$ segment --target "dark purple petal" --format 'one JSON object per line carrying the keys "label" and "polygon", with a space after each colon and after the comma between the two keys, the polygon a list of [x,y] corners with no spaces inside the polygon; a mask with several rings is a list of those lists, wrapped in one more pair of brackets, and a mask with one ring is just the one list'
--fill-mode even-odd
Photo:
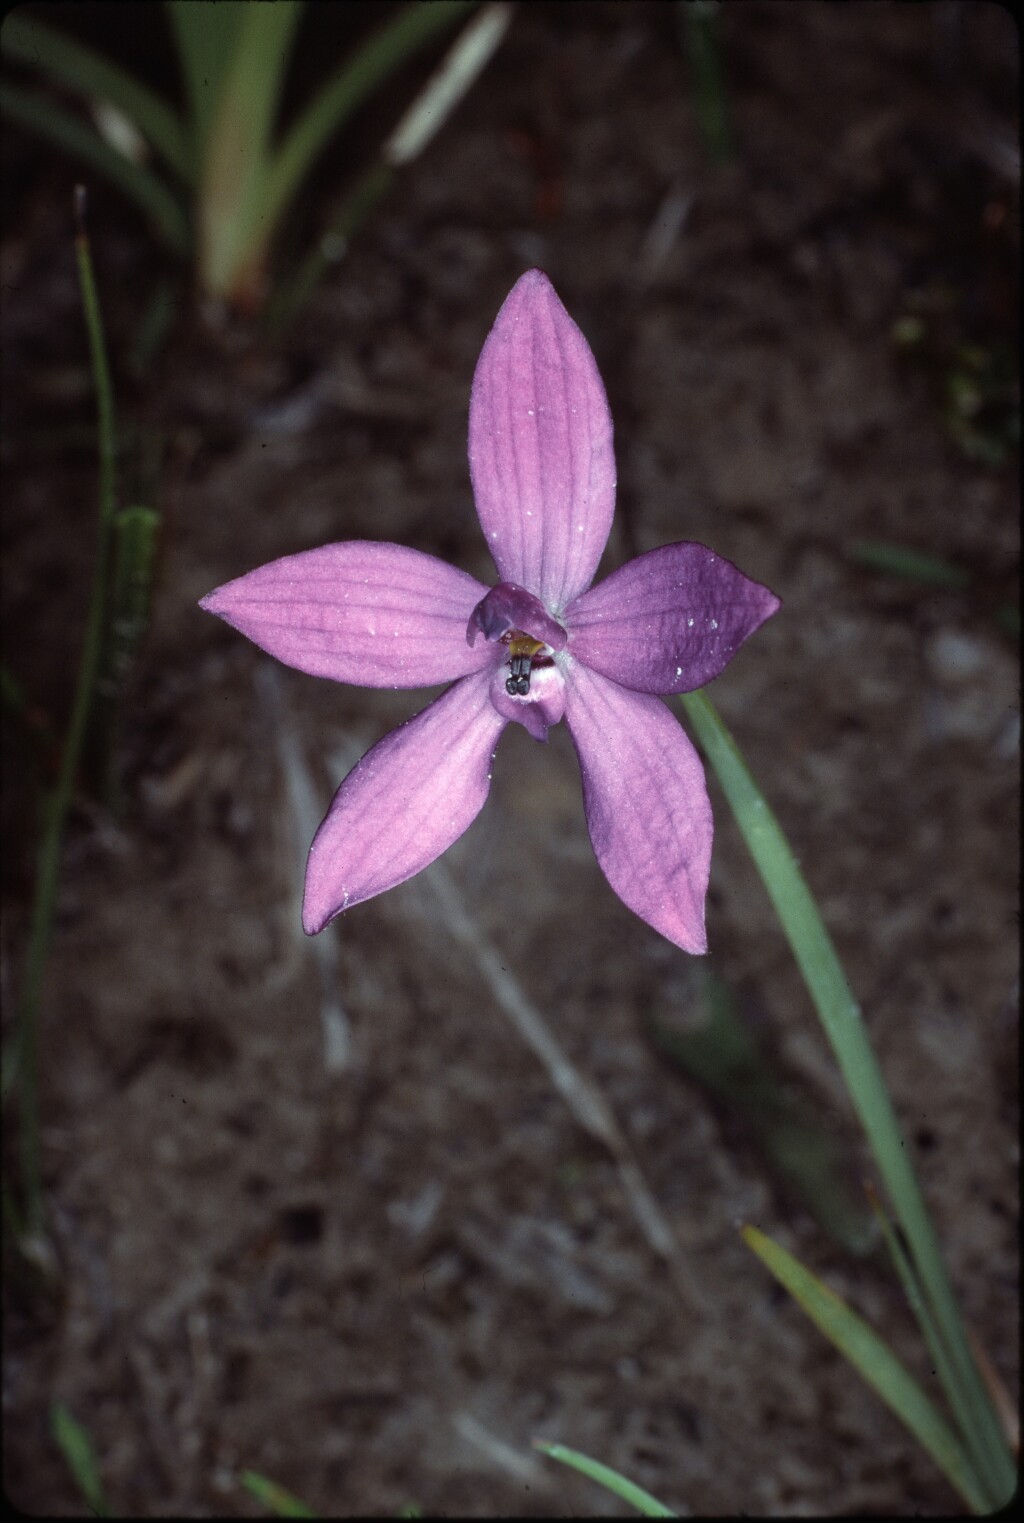
{"label": "dark purple petal", "polygon": [[466,637],[469,644],[474,645],[477,633],[483,633],[487,641],[497,641],[506,633],[515,630],[528,634],[548,645],[554,652],[565,649],[567,636],[564,628],[550,616],[537,598],[526,590],[513,584],[502,582],[493,587],[473,611],[468,622]]}
{"label": "dark purple petal", "polygon": [[469,419],[469,458],[477,511],[502,580],[529,588],[555,615],[590,584],[606,542],[614,510],[615,474],[611,419],[601,378],[588,344],[541,270],[531,270],[521,277],[506,300],[485,343],[474,376]]}
{"label": "dark purple petal", "polygon": [[743,642],[780,607],[780,601],[770,590],[746,577],[733,564],[697,543],[670,544],[635,558],[577,599],[565,614],[571,653],[591,668],[635,691],[663,694],[695,690],[719,675]]}
{"label": "dark purple petal", "polygon": [[521,723],[537,741],[546,742],[548,728],[562,719],[565,707],[565,684],[561,672],[552,664],[533,669],[530,675],[529,693],[525,695],[509,695],[505,685],[510,670],[506,663],[493,673],[490,680],[491,701],[497,711],[506,719]]}
{"label": "dark purple petal", "polygon": [[315,934],[341,911],[380,894],[420,872],[453,844],[476,818],[488,795],[495,746],[506,722],[490,702],[487,677],[479,675],[460,680],[423,711],[387,735],[366,754],[345,779],[313,841],[307,862],[302,923],[307,934]]}
{"label": "dark purple petal", "polygon": [[200,602],[203,608],[222,617],[267,652],[304,672],[362,686],[407,688],[432,685],[482,669],[493,661],[493,651],[470,651],[465,640],[466,621],[487,590],[477,579],[427,554],[392,543],[348,541],[284,557],[219,587]]}
{"label": "dark purple petal", "polygon": [[629,908],[676,945],[693,954],[706,952],[704,905],[710,869],[713,821],[700,758],[679,724],[658,699],[626,690],[576,662],[566,676],[566,719],[579,757],[588,827],[596,856],[613,890]]}

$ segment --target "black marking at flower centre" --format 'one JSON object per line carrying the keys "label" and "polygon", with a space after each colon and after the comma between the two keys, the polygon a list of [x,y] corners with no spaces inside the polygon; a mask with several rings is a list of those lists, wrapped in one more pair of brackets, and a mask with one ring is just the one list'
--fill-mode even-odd
{"label": "black marking at flower centre", "polygon": [[510,696],[525,696],[529,693],[532,658],[527,655],[512,656],[509,664],[511,673],[506,682],[506,690]]}
{"label": "black marking at flower centre", "polygon": [[511,696],[527,696],[530,690],[530,681],[531,671],[538,653],[544,650],[544,643],[521,631],[515,630],[506,634],[503,638],[509,645],[510,653],[509,668],[510,674],[505,683],[507,693]]}

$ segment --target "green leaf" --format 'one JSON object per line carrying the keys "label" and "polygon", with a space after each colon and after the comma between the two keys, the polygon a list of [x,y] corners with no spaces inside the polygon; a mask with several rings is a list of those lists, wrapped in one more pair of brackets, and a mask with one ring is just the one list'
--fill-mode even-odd
{"label": "green leaf", "polygon": [[752,1226],[741,1229],[746,1243],[825,1335],[907,1427],[975,1513],[989,1511],[987,1499],[969,1459],[955,1435],[918,1384],[884,1342],[843,1300],[788,1252]]}
{"label": "green leaf", "polygon": [[721,55],[720,21],[718,0],[677,0],[676,11],[677,22],[687,54],[695,112],[705,152],[711,162],[718,165],[728,164],[734,156],[730,113]]}
{"label": "green leaf", "polygon": [[129,196],[147,215],[172,251],[184,257],[189,257],[192,244],[188,219],[181,205],[169,189],[147,168],[133,163],[111,147],[81,118],[50,100],[5,82],[0,87],[0,109],[65,152],[89,165]]}
{"label": "green leaf", "polygon": [[86,1431],[75,1419],[63,1403],[55,1400],[50,1409],[51,1431],[70,1469],[88,1507],[94,1514],[105,1517],[109,1514],[94,1448]]}
{"label": "green leaf", "polygon": [[117,512],[114,521],[114,562],[112,588],[107,613],[107,624],[101,669],[104,678],[117,687],[121,685],[148,625],[150,599],[161,514],[147,506],[131,506]]}
{"label": "green leaf", "polygon": [[198,183],[211,123],[220,101],[223,80],[233,48],[236,31],[250,0],[167,0],[165,9],[177,48],[190,114],[189,152],[192,182]]}
{"label": "green leaf", "polygon": [[919,1324],[935,1369],[948,1396],[961,1431],[970,1431],[971,1414],[967,1408],[963,1393],[950,1364],[950,1360],[911,1260],[904,1249],[900,1235],[891,1222],[872,1185],[868,1183],[865,1188],[908,1302]]}
{"label": "green leaf", "polygon": [[511,8],[502,0],[493,0],[470,21],[381,147],[380,159],[372,163],[351,185],[327,232],[321,236],[286,285],[280,285],[271,300],[266,319],[267,330],[275,337],[289,324],[330,266],[337,264],[346,253],[352,238],[390,188],[398,167],[411,161],[429,142],[486,65],[504,35],[511,18]]}
{"label": "green leaf", "polygon": [[271,164],[266,184],[263,213],[269,223],[276,223],[314,162],[334,134],[364,101],[424,45],[471,13],[472,5],[465,0],[433,0],[428,5],[417,0],[394,17],[337,71],[290,129]]}
{"label": "green leaf", "polygon": [[706,755],[718,777],[779,919],[814,1003],[899,1222],[907,1238],[916,1271],[949,1357],[948,1363],[959,1388],[950,1405],[970,1415],[964,1436],[992,1507],[1007,1503],[1015,1486],[1015,1467],[995,1412],[971,1354],[959,1309],[879,1065],[876,1059],[859,1009],[816,905],[775,816],[757,786],[733,740],[704,691],[683,695],[682,703]]}
{"label": "green leaf", "polygon": [[971,581],[970,573],[965,568],[952,565],[935,557],[902,546],[876,541],[855,541],[850,548],[850,555],[857,562],[892,576],[914,581],[927,585],[952,589],[965,589]]}
{"label": "green leaf", "polygon": [[106,602],[102,645],[99,659],[93,715],[91,719],[92,765],[107,805],[117,812],[121,805],[119,776],[121,716],[127,683],[141,643],[148,629],[151,595],[161,514],[145,506],[132,506],[117,512],[113,521],[112,573]]}
{"label": "green leaf", "polygon": [[[39,1140],[38,1057],[38,1014],[43,976],[52,938],[61,863],[63,834],[94,696],[101,639],[115,493],[116,437],[114,405],[101,313],[85,221],[86,190],[78,185],[73,198],[77,224],[75,247],[84,316],[97,401],[99,477],[96,560],[85,632],[71,712],[58,776],[46,806],[32,898],[27,947],[24,954],[16,1013],[12,1068],[17,1087],[20,1135],[19,1159],[27,1237],[39,1240],[44,1216]],[[12,1082],[4,1075],[4,1099],[13,1093]]]}
{"label": "green leaf", "polygon": [[220,77],[217,104],[205,137],[196,217],[200,284],[208,293],[251,306],[258,303],[265,253],[277,224],[277,211],[269,201],[267,185],[270,147],[295,28],[302,12],[301,0],[277,0],[273,3],[239,4],[240,17],[229,58]]}
{"label": "green leaf", "polygon": [[240,1479],[247,1489],[278,1517],[315,1518],[316,1514],[306,1505],[285,1489],[257,1472],[247,1471],[242,1472]]}
{"label": "green leaf", "polygon": [[389,135],[381,150],[383,160],[395,167],[409,164],[423,152],[448,119],[489,61],[508,29],[512,16],[511,0],[491,0],[468,23]]}
{"label": "green leaf", "polygon": [[575,1450],[562,1445],[541,1440],[534,1440],[534,1447],[549,1457],[557,1460],[585,1475],[610,1491],[645,1516],[654,1517],[676,1517],[675,1513],[645,1490],[616,1471]]}
{"label": "green leaf", "polygon": [[43,71],[76,91],[86,100],[97,99],[109,101],[127,116],[169,166],[186,184],[193,178],[190,146],[182,124],[168,104],[132,75],[83,44],[25,14],[24,7],[7,16],[0,34],[0,46],[7,57]]}

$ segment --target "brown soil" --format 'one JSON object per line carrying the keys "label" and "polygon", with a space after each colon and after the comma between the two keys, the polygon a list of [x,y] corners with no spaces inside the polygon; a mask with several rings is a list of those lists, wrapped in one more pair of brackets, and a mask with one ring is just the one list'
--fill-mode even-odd
{"label": "brown soil", "polygon": [[[278,345],[238,325],[215,331],[187,311],[150,375],[133,384],[127,361],[160,262],[135,215],[97,186],[92,224],[123,413],[162,432],[164,539],[152,630],[138,668],[123,737],[128,808],[118,821],[81,798],[68,839],[41,1025],[43,1159],[56,1285],[8,1275],[4,1400],[6,1492],[28,1513],[85,1511],[49,1435],[48,1404],[60,1398],[90,1431],[116,1515],[262,1515],[237,1475],[256,1468],[328,1514],[615,1513],[611,1498],[530,1450],[537,1434],[584,1449],[696,1514],[956,1513],[959,1501],[914,1442],[770,1282],[736,1232],[751,1220],[800,1254],[929,1375],[911,1321],[884,1262],[843,1253],[777,1177],[746,1127],[656,1055],[647,1030],[651,1009],[693,1011],[692,964],[620,906],[592,860],[569,737],[505,736],[488,809],[435,873],[357,909],[311,944],[297,912],[310,822],[294,787],[309,776],[321,810],[352,759],[425,696],[341,688],[278,668],[195,604],[204,591],[270,558],[342,537],[396,538],[490,577],[465,469],[466,399],[477,353],[503,297],[524,268],[540,264],[592,341],[616,417],[621,512],[607,562],[676,538],[702,540],[782,595],[785,606],[714,686],[713,696],[781,817],[832,929],[883,1064],[971,1326],[1012,1393],[1017,1391],[1016,849],[1019,728],[1016,654],[990,607],[1013,592],[1018,540],[1014,467],[974,459],[949,438],[942,401],[962,343],[991,355],[1016,331],[1016,39],[1007,13],[989,6],[733,4],[722,16],[737,159],[716,170],[702,151],[672,8],[639,4],[523,7],[486,78]],[[6,662],[39,713],[64,723],[93,554],[95,463],[72,431],[93,417],[67,213],[73,170],[10,131],[4,281]],[[823,1109],[857,1179],[868,1170],[834,1064],[725,803],[713,787],[718,826],[708,920],[713,967],[742,993],[794,1088]],[[686,1295],[643,1233],[614,1157],[581,1128],[482,973],[476,936],[541,1012],[570,1059],[605,1095],[686,1263]],[[6,725],[5,946],[8,1019],[24,945],[37,791],[21,729]],[[850,558],[857,539],[889,539],[970,569],[969,593],[886,579]],[[925,312],[916,364],[893,343],[894,323]],[[328,201],[342,188],[339,156],[319,178]],[[448,884],[473,917],[461,938]]]}

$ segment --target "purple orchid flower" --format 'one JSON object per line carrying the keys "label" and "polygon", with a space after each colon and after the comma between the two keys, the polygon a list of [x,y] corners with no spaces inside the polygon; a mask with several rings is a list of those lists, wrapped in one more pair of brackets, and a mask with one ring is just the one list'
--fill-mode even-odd
{"label": "purple orchid flower", "polygon": [[271,654],[301,671],[367,687],[412,688],[450,681],[447,691],[369,750],[342,783],[309,851],[303,907],[303,929],[314,935],[342,911],[394,887],[427,867],[466,831],[486,801],[497,742],[508,721],[520,722],[537,741],[564,716],[579,757],[588,830],[601,868],[622,901],[664,936],[691,954],[706,951],[704,910],[714,826],[701,763],[688,737],[657,696],[692,691],[718,676],[743,641],[780,607],[774,594],[698,543],[676,543],[645,553],[590,587],[613,522],[615,483],[611,415],[592,351],[543,273],[533,269],[516,282],[486,341],[474,375],[469,418],[469,458],[477,511],[501,580],[493,588],[427,554],[392,543],[348,541],[284,557],[220,587],[201,602]]}

